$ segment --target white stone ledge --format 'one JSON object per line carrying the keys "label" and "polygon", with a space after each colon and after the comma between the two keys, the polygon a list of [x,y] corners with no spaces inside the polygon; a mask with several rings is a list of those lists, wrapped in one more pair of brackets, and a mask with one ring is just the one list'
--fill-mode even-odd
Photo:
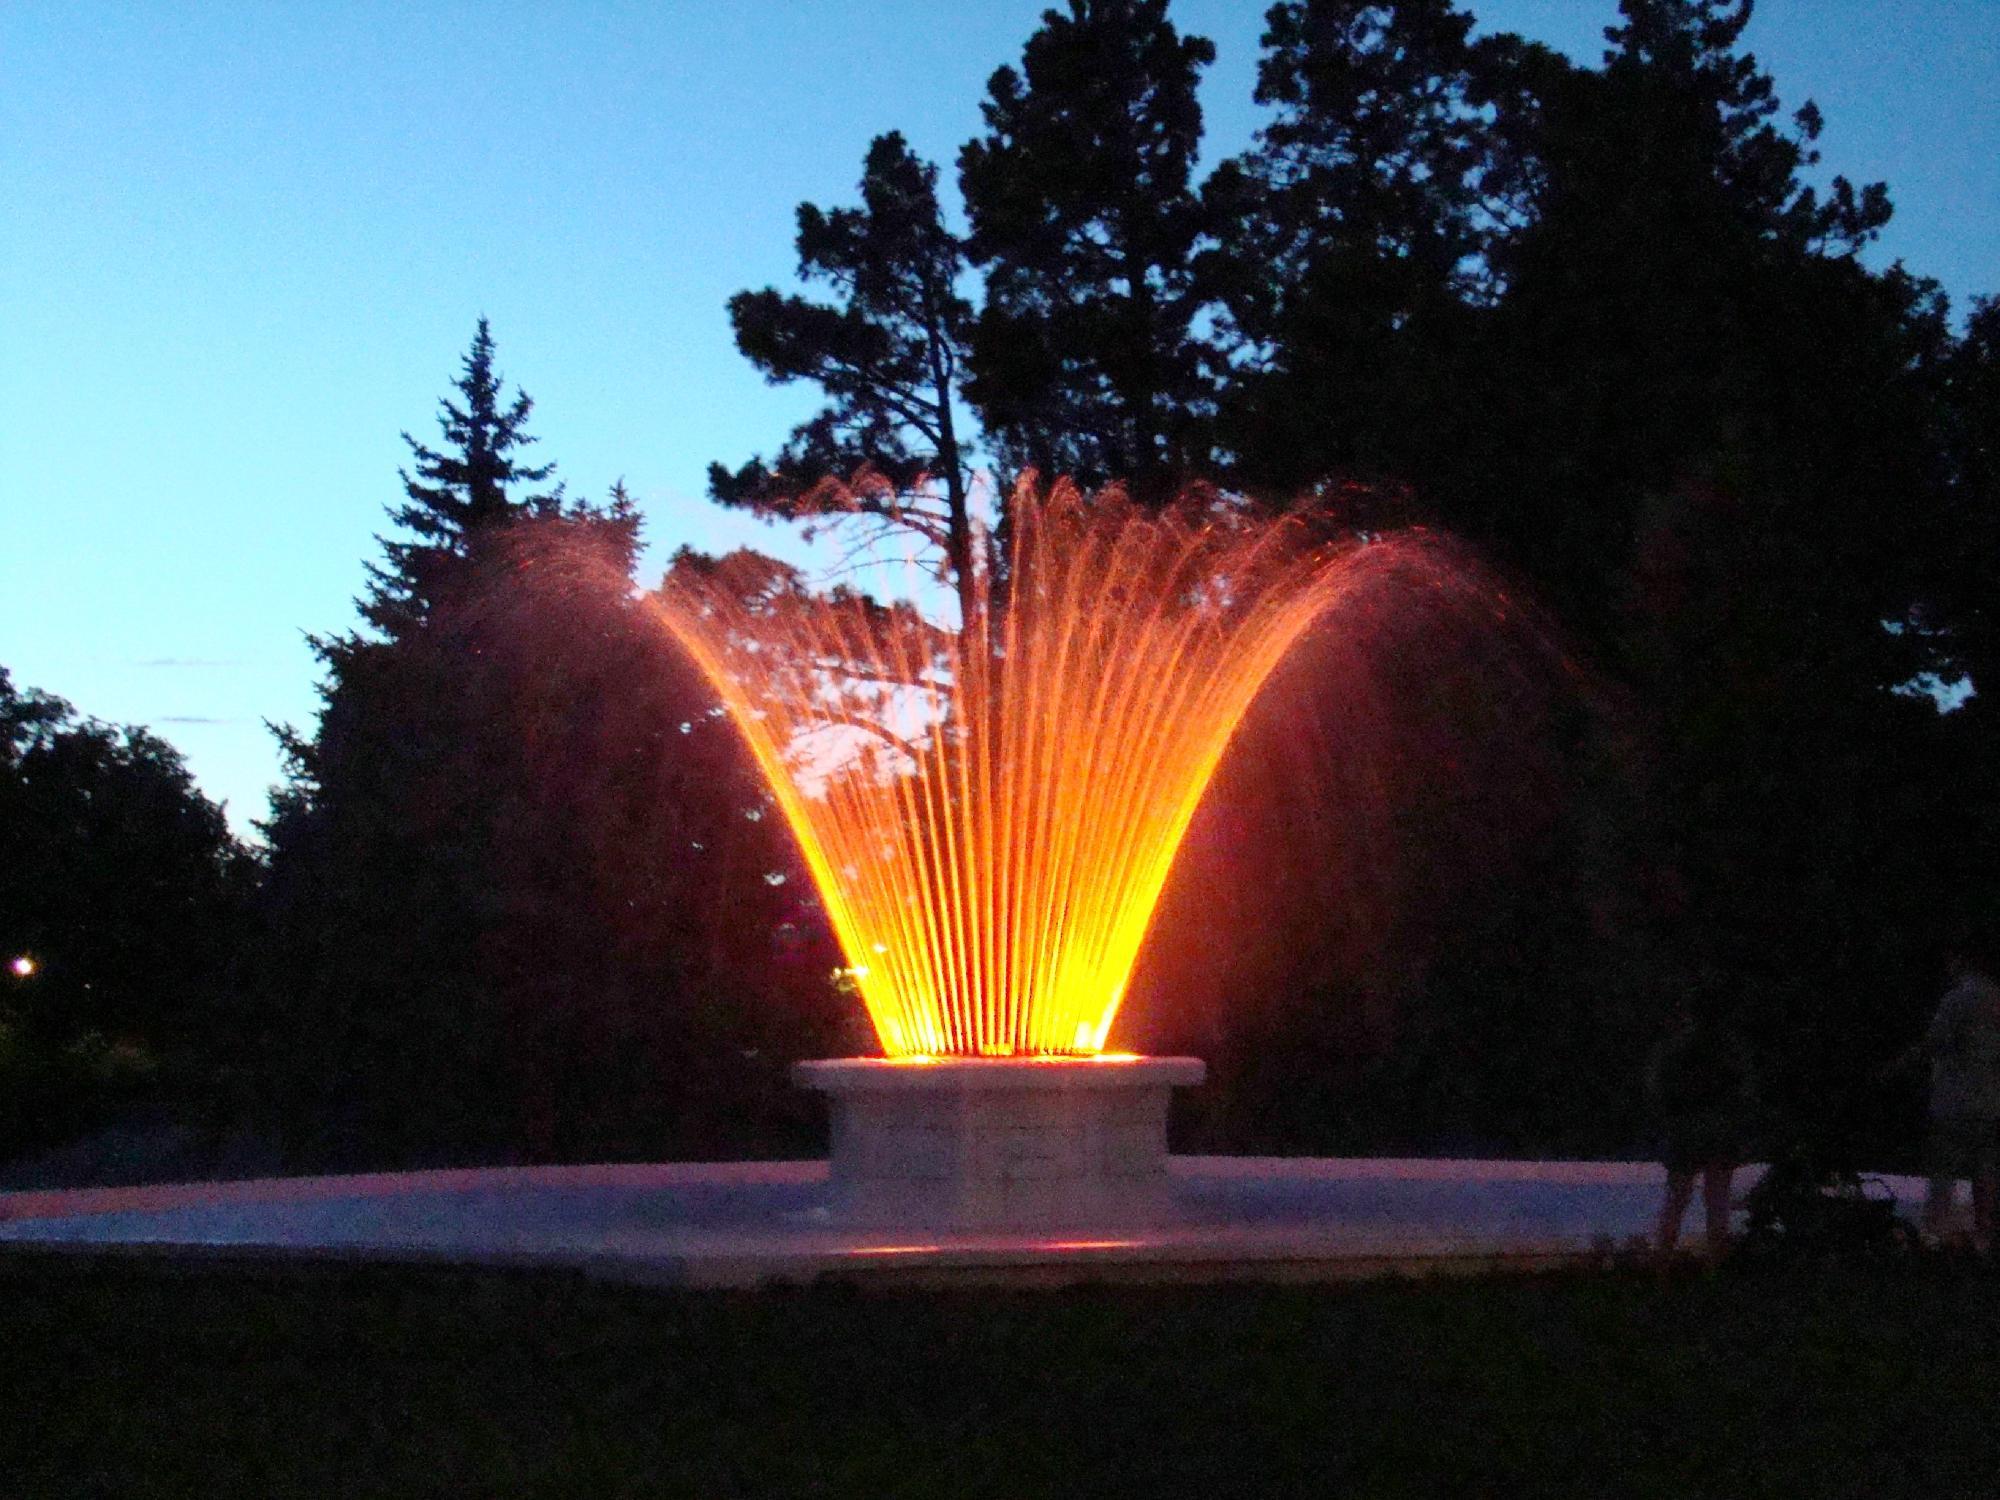
{"label": "white stone ledge", "polygon": [[1128,1228],[1165,1223],[1173,1217],[1164,1128],[1171,1088],[1201,1081],[1206,1069],[1196,1058],[929,1059],[925,1060],[844,1059],[801,1063],[793,1075],[802,1085],[828,1094],[831,1110],[830,1210],[840,1222],[911,1230],[1046,1229],[1087,1226]]}
{"label": "white stone ledge", "polygon": [[828,1093],[899,1091],[1037,1091],[1119,1090],[1152,1084],[1171,1087],[1197,1085],[1205,1079],[1205,1065],[1200,1059],[1184,1057],[1140,1057],[1125,1053],[1072,1057],[1026,1057],[850,1058],[807,1061],[793,1065],[793,1078],[801,1086]]}

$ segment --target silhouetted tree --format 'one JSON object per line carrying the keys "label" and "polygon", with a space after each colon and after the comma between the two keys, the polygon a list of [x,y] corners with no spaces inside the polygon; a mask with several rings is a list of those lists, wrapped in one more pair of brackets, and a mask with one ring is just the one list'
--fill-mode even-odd
{"label": "silhouetted tree", "polygon": [[1902,693],[1919,706],[1938,695],[1954,706],[1933,724],[1926,742],[1907,748],[1889,780],[1894,794],[1923,815],[1904,814],[1897,843],[1911,846],[1927,877],[1911,899],[1930,903],[1922,925],[1940,948],[1960,927],[1990,927],[2000,904],[2000,632],[1994,602],[2000,595],[2000,298],[1974,297],[1963,334],[1952,339],[1941,330],[1942,310],[1913,365],[1930,380],[1927,409],[1934,426],[1937,505],[1899,516],[1896,550],[1909,552],[1918,602],[1899,623],[1898,641],[1909,646]]}
{"label": "silhouetted tree", "polygon": [[1264,491],[1298,491],[1334,475],[1408,483],[1422,447],[1453,406],[1470,307],[1490,303],[1498,288],[1490,251],[1497,237],[1519,227],[1529,204],[1514,108],[1527,49],[1514,37],[1469,41],[1473,16],[1445,0],[1297,0],[1269,9],[1255,98],[1275,111],[1251,152],[1221,165],[1204,188],[1224,243],[1209,259],[1226,308],[1225,335],[1232,357],[1222,394],[1222,434],[1237,480]]}
{"label": "silhouetted tree", "polygon": [[[516,494],[515,489],[542,484],[553,475],[554,465],[524,465],[515,455],[537,441],[525,429],[534,403],[523,391],[506,402],[487,319],[481,317],[455,386],[459,400],[441,399],[439,425],[446,447],[438,451],[403,434],[417,473],[402,472],[406,500],[389,511],[392,523],[408,535],[379,538],[386,562],[365,564],[370,585],[360,607],[364,619],[384,639],[395,640],[426,623],[436,603],[435,593],[467,559],[477,539],[521,518],[561,515],[564,510],[561,486],[550,492]],[[624,530],[628,548],[636,546],[636,519],[628,507],[606,519]],[[332,643],[317,642],[323,657]]]}
{"label": "silhouetted tree", "polygon": [[1750,1026],[1781,1051],[1780,1090],[1821,1095],[1856,1076],[1909,988],[1928,922],[1908,923],[1914,893],[1938,894],[1913,844],[1885,835],[1886,808],[1932,829],[1945,802],[1910,777],[1936,724],[1933,704],[1897,694],[1919,664],[1906,623],[1920,596],[1908,546],[1938,502],[1926,395],[1943,328],[1934,291],[1897,271],[1872,275],[1855,256],[1890,213],[1885,189],[1836,182],[1824,197],[1801,182],[1822,122],[1809,103],[1783,132],[1773,83],[1738,46],[1750,6],[1701,0],[1626,0],[1602,69],[1546,69],[1537,85],[1531,222],[1491,250],[1506,293],[1481,329],[1460,423],[1437,447],[1427,486],[1447,515],[1521,567],[1555,605],[1591,660],[1630,690],[1643,796],[1636,830],[1655,870],[1651,918],[1685,963],[1717,965],[1746,993]]}
{"label": "silhouetted tree", "polygon": [[286,735],[293,779],[275,798],[271,823],[272,1051],[301,1156],[321,1160],[406,1161],[730,1149],[732,1111],[754,1131],[762,1079],[780,1060],[745,1061],[784,1029],[785,997],[752,998],[796,892],[783,839],[711,694],[644,613],[630,582],[638,517],[621,488],[601,508],[516,492],[552,472],[516,464],[530,403],[504,400],[484,322],[441,418],[442,448],[410,442],[418,464],[394,517],[416,541],[390,540],[360,608],[373,630],[314,642],[327,669],[315,736]]}
{"label": "silhouetted tree", "polygon": [[2000,297],[1975,298],[1963,334],[1936,362],[1938,388],[1935,408],[1945,500],[1925,549],[1924,575],[1930,584],[1930,606],[1910,622],[1939,652],[1932,665],[1944,681],[1971,689],[1970,716],[2000,734],[2000,611],[1994,604],[2000,584]]}
{"label": "silhouetted tree", "polygon": [[1890,215],[1881,184],[1857,192],[1839,178],[1828,201],[1800,181],[1822,122],[1810,102],[1796,113],[1791,135],[1772,124],[1779,107],[1771,79],[1735,49],[1751,7],[1717,0],[1625,0],[1602,70],[1538,66],[1531,224],[1491,249],[1508,295],[1487,328],[1485,382],[1468,393],[1468,429],[1444,450],[1457,458],[1455,519],[1528,561],[1568,615],[1587,625],[1605,618],[1604,565],[1620,556],[1634,533],[1640,496],[1672,483],[1725,446],[1765,445],[1745,406],[1812,372],[1789,362],[1800,298],[1818,290],[1837,297],[1862,274],[1852,257]]}
{"label": "silhouetted tree", "polygon": [[[829,404],[794,433],[771,466],[756,457],[735,471],[711,464],[710,489],[716,500],[792,521],[859,511],[918,533],[960,582],[970,578],[973,531],[967,503],[969,456],[957,409],[972,310],[957,286],[964,267],[963,247],[944,224],[936,190],[937,168],[912,154],[899,132],[872,141],[860,186],[862,206],[825,211],[810,203],[799,205],[797,247],[801,279],[833,287],[839,301],[822,303],[768,288],[736,293],[728,307],[739,350],[775,384],[806,380],[821,387]],[[880,483],[846,483],[865,472]]]}
{"label": "silhouetted tree", "polygon": [[220,808],[199,794],[177,750],[140,727],[116,727],[80,716],[61,698],[15,686],[0,667],[0,965],[0,1155],[81,1126],[121,1101],[120,1091],[166,1070],[165,1082],[179,1089],[206,1090],[234,1046],[231,987],[247,927],[254,863],[230,833]]}
{"label": "silhouetted tree", "polygon": [[[1891,213],[1886,189],[1818,173],[1822,116],[1810,102],[1787,115],[1770,76],[1744,48],[1749,0],[1624,0],[1595,68],[1508,34],[1480,36],[1453,0],[1285,0],[1269,10],[1257,96],[1271,111],[1254,149],[1196,185],[1204,43],[1176,32],[1163,3],[1070,1],[989,84],[984,134],[960,155],[969,262],[986,273],[965,389],[1001,465],[1133,480],[1145,499],[1217,469],[1259,495],[1316,494],[1326,522],[1369,527],[1414,512],[1473,538],[1507,584],[1553,609],[1578,673],[1528,696],[1547,757],[1464,743],[1435,728],[1398,742],[1410,769],[1356,787],[1388,847],[1436,874],[1355,916],[1339,894],[1390,865],[1316,847],[1351,831],[1343,815],[1299,806],[1351,773],[1270,771],[1271,785],[1223,788],[1221,811],[1275,842],[1271,878],[1195,854],[1149,972],[1185,987],[1201,918],[1235,910],[1269,928],[1237,967],[1296,999],[1228,1022],[1250,1041],[1202,1040],[1230,1093],[1220,1140],[1278,1142],[1292,1127],[1363,1145],[1371,1117],[1403,1145],[1443,1140],[1621,1150],[1648,1015],[1697,969],[1716,969],[1741,992],[1745,1025],[1772,1049],[1775,1091],[1802,1102],[1850,1090],[1931,1001],[1930,951],[1999,887],[1992,615],[2000,319],[1981,305],[1960,337],[1934,284],[1859,260]],[[1252,725],[1251,753],[1278,767],[1284,737],[1338,741],[1349,713],[1332,670],[1283,730]],[[1426,654],[1395,685],[1438,725],[1460,720]],[[1389,969],[1356,981],[1354,952],[1393,944]],[[1408,1029],[1387,1051],[1374,1017],[1395,1009]]]}
{"label": "silhouetted tree", "polygon": [[986,274],[986,296],[974,334],[968,392],[1004,465],[1070,476],[1086,487],[1122,479],[1141,500],[1156,500],[1210,468],[1211,349],[1199,323],[1210,296],[1197,269],[1208,217],[1192,180],[1202,126],[1196,78],[1215,55],[1210,41],[1180,34],[1167,16],[1167,0],[1070,0],[1067,12],[1048,10],[1024,49],[1021,68],[1003,67],[992,76],[981,112],[988,132],[961,151],[958,173],[971,227],[967,254]]}

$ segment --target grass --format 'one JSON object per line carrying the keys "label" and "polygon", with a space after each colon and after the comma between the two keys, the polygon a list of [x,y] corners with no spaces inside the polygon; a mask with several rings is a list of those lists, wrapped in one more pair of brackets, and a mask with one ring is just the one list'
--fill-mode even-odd
{"label": "grass", "polygon": [[674,1294],[603,1287],[566,1277],[351,1270],[281,1276],[31,1257],[0,1258],[0,1496],[1210,1496],[1938,1496],[2000,1493],[2000,1277],[1960,1269],[1657,1277],[1614,1272],[1504,1281],[1311,1287],[1119,1288],[1061,1292]]}

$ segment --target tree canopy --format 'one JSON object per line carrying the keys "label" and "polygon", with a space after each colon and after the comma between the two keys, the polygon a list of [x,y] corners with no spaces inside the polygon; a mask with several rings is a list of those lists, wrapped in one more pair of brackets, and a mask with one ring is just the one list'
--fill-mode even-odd
{"label": "tree canopy", "polygon": [[[179,753],[148,730],[81,717],[64,699],[14,683],[0,666],[0,1036],[0,1152],[81,1126],[162,1067],[183,1075],[228,1050],[235,1018],[228,998],[237,983],[255,873],[252,860],[229,832],[222,810],[199,793]],[[181,1086],[213,1085],[213,1077],[170,1079]]]}
{"label": "tree canopy", "polygon": [[[1873,1079],[1929,1008],[1943,948],[2000,911],[2000,301],[1957,310],[1916,268],[1878,263],[1891,194],[1828,169],[1840,122],[1790,98],[1750,50],[1751,0],[1623,0],[1594,63],[1478,26],[1476,0],[1280,0],[1266,10],[1251,147],[1202,174],[1202,84],[1215,52],[1160,0],[1063,0],[992,77],[948,177],[892,130],[869,142],[853,200],[796,209],[797,287],[743,289],[727,305],[738,349],[768,381],[816,387],[819,409],[757,456],[718,455],[712,497],[776,520],[914,537],[964,599],[978,569],[1007,610],[1008,497],[1031,474],[1137,500],[1282,509],[1351,544],[1410,523],[1462,537],[1451,585],[1378,600],[1299,650],[1251,716],[1189,833],[1126,1010],[1151,1046],[1204,1051],[1216,1066],[1199,1134],[1221,1148],[1629,1151],[1643,1138],[1636,1079],[1649,1032],[1688,984],[1726,979],[1782,1105],[1851,1100],[1891,1146],[1908,1122]],[[280,734],[289,764],[253,865],[167,745],[0,680],[0,947],[46,963],[0,1002],[0,1070],[30,1051],[55,1070],[194,1050],[251,1078],[301,1164],[788,1150],[803,1141],[783,1062],[859,1044],[824,913],[715,693],[663,638],[643,583],[638,506],[620,485],[596,505],[566,495],[481,319],[425,442],[415,440],[351,629],[312,640],[323,673],[315,722]],[[769,612],[832,603],[858,640],[936,630],[913,607],[746,552],[710,559],[683,549],[670,564]],[[810,662],[857,717],[892,718],[903,687]],[[974,514],[985,468],[997,513]]]}
{"label": "tree canopy", "polygon": [[[1807,1094],[1898,1031],[1927,1003],[1930,955],[1952,921],[1977,920],[1997,887],[1980,843],[1996,805],[1985,696],[1992,576],[1992,305],[1979,304],[1960,334],[1935,284],[1861,257],[1892,213],[1886,184],[1857,185],[1820,167],[1825,117],[1809,99],[1790,107],[1745,42],[1749,0],[1623,0],[1596,67],[1506,33],[1475,34],[1475,8],[1442,0],[1286,0],[1267,11],[1256,97],[1266,112],[1253,149],[1199,177],[1199,78],[1213,50],[1176,29],[1165,4],[1071,1],[989,82],[981,132],[959,155],[971,317],[965,393],[979,426],[959,437],[1008,479],[1027,468],[1160,490],[1207,481],[1367,527],[1399,519],[1437,522],[1476,542],[1510,588],[1544,604],[1588,693],[1552,714],[1551,818],[1523,820],[1489,859],[1514,875],[1451,895],[1459,918],[1423,938],[1407,1000],[1435,1018],[1443,1052],[1479,1024],[1543,1037],[1597,1019],[1606,1076],[1680,978],[1707,965],[1736,975],[1766,1041],[1798,1037],[1788,1084]],[[1402,845],[1448,862],[1470,815],[1416,782],[1394,789]],[[1508,988],[1548,994],[1547,1016],[1488,1005]],[[1312,822],[1291,804],[1265,836]],[[1351,715],[1333,696],[1294,714]],[[1267,892],[1250,921],[1285,922]],[[1294,945],[1294,975],[1327,963]],[[1564,868],[1587,878],[1551,888],[1545,872]]]}
{"label": "tree canopy", "polygon": [[787,1014],[783,985],[767,1010],[726,1000],[768,963],[804,887],[745,757],[694,670],[674,653],[635,595],[636,511],[621,487],[600,507],[521,490],[548,480],[552,466],[520,467],[509,455],[529,444],[527,396],[505,399],[483,320],[440,421],[442,448],[410,442],[418,465],[391,517],[417,541],[388,540],[361,611],[376,630],[315,643],[327,668],[316,734],[286,736],[294,777],[273,801],[268,971],[279,983],[269,1065],[287,1075],[304,1154],[322,1160],[416,1160],[431,1152],[528,1157],[630,1151],[726,1136],[728,1082],[764,1086],[745,1058]]}
{"label": "tree canopy", "polygon": [[969,393],[1001,462],[1092,485],[1119,479],[1134,494],[1157,501],[1208,467],[1211,347],[1199,322],[1209,296],[1199,268],[1209,220],[1193,178],[1202,127],[1196,80],[1215,55],[1212,42],[1177,31],[1164,0],[1071,0],[1066,11],[1049,10],[1024,49],[1021,66],[996,70],[980,110],[987,131],[960,151],[959,178],[971,227],[967,255],[984,272],[985,299],[974,332]]}

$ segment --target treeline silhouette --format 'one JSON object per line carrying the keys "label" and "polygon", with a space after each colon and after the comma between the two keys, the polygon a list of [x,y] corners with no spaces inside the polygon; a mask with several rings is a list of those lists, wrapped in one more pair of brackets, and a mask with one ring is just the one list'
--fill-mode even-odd
{"label": "treeline silhouette", "polygon": [[[1215,1081],[1179,1126],[1189,1147],[1617,1153],[1639,1147],[1639,1063],[1674,995],[1696,981],[1727,986],[1795,1128],[1845,1127],[1881,1162],[1905,1150],[1916,1110],[1875,1079],[1929,1010],[1944,948],[1996,919],[2000,751],[1992,599],[2000,579],[2000,303],[1979,298],[1957,321],[1935,282],[1860,259],[1892,213],[1887,188],[1819,178],[1817,108],[1788,111],[1743,42],[1749,0],[1624,0],[1595,67],[1474,23],[1450,0],[1294,0],[1268,10],[1253,149],[1200,172],[1202,39],[1178,31],[1165,0],[1068,0],[993,77],[951,193],[898,133],[870,144],[855,205],[798,209],[799,290],[744,290],[728,306],[740,350],[769,380],[816,385],[824,405],[766,458],[712,465],[713,498],[790,522],[908,533],[951,581],[974,567],[973,470],[1122,482],[1145,504],[1207,485],[1364,531],[1426,523],[1465,538],[1517,629],[1479,632],[1420,609],[1302,652],[1254,716],[1192,832],[1141,965],[1127,1040],[1208,1055]],[[797,856],[710,693],[623,591],[539,576],[507,538],[532,521],[601,573],[636,581],[639,517],[625,493],[578,503],[526,458],[530,401],[506,394],[483,320],[429,446],[418,442],[354,631],[314,642],[324,669],[318,724],[283,736],[289,766],[255,859],[239,851],[163,745],[64,718],[52,700],[7,689],[7,859],[0,944],[48,959],[0,1013],[0,1070],[77,1101],[88,1058],[121,1046],[221,1113],[260,1120],[297,1166],[772,1152],[810,1145],[811,1114],[783,1082],[790,1058],[869,1047]],[[175,832],[121,820],[108,796],[61,790],[113,772],[149,781]],[[12,1108],[15,1143],[76,1126],[80,1109]]]}

